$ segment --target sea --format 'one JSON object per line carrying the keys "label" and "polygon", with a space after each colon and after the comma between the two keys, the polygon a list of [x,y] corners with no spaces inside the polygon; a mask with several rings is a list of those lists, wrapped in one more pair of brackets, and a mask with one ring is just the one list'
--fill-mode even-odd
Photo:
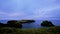
{"label": "sea", "polygon": [[[22,24],[23,27],[21,28],[43,28],[41,25],[41,23],[45,20],[35,20],[35,22],[34,23],[30,23]],[[48,20],[50,21],[56,26],[60,26],[60,20]],[[8,21],[9,20],[0,20],[0,22],[6,24]]]}

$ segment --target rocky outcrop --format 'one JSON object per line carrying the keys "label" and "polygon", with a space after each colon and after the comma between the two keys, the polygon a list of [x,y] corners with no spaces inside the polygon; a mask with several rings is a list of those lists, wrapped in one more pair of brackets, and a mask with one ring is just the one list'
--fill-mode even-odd
{"label": "rocky outcrop", "polygon": [[21,25],[18,21],[14,20],[11,20],[7,22],[7,25],[10,27],[21,28],[22,28],[22,23]]}
{"label": "rocky outcrop", "polygon": [[49,26],[47,27],[52,26],[53,26],[55,25],[51,23],[53,22],[49,21],[46,20],[42,22],[41,25],[42,26]]}
{"label": "rocky outcrop", "polygon": [[28,23],[32,23],[36,21],[34,20],[21,20],[19,21],[21,24]]}

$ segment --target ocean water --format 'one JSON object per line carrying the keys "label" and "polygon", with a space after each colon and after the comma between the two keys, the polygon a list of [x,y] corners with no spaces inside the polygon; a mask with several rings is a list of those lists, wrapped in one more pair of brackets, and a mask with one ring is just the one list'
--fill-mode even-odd
{"label": "ocean water", "polygon": [[[39,24],[41,24],[43,20],[37,20],[33,23],[31,23],[21,24],[24,26],[21,28],[41,28],[43,27]],[[50,21],[56,26],[60,26],[60,20],[48,20]],[[0,20],[0,22],[6,24],[8,20]]]}

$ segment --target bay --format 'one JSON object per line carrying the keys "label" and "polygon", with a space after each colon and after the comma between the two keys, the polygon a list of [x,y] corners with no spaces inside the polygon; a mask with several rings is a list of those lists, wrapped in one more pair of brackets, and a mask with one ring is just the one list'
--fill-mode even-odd
{"label": "bay", "polygon": [[[22,24],[24,26],[21,28],[42,28],[41,23],[43,23],[41,22],[45,20],[34,20],[36,21],[34,23],[30,23]],[[50,21],[56,26],[60,26],[60,20],[48,20]],[[9,20],[0,20],[0,22],[6,24],[8,21]]]}

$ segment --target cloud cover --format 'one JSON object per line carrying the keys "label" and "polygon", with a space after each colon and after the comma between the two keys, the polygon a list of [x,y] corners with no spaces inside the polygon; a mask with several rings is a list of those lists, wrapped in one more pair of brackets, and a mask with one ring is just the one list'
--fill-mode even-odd
{"label": "cloud cover", "polygon": [[18,20],[23,19],[60,19],[60,15],[59,17],[60,11],[60,0],[0,0],[0,19],[3,20],[16,19]]}

